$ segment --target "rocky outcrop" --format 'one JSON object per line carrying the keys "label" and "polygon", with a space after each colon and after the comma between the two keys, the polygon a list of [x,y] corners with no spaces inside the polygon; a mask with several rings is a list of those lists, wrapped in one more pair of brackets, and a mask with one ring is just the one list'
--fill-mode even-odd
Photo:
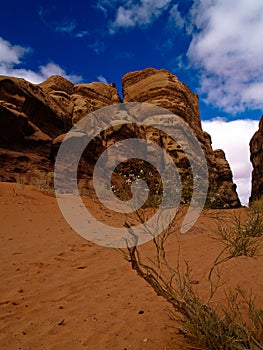
{"label": "rocky outcrop", "polygon": [[120,97],[116,88],[114,84],[105,85],[104,83],[98,82],[87,84],[80,84],[76,85],[74,89],[74,93],[71,97],[74,104],[72,120],[73,124],[74,124],[91,112],[100,108],[116,103],[120,103],[121,101]]}
{"label": "rocky outcrop", "polygon": [[4,76],[0,76],[0,163],[1,167],[0,176],[0,180],[9,181],[14,181],[16,173],[26,175],[40,169],[42,171],[51,172],[53,164],[49,161],[54,159],[52,156],[52,148],[53,140],[58,138],[69,130],[75,122],[88,113],[102,107],[121,101],[116,88],[111,84],[96,83],[75,85],[63,77],[57,76],[52,76],[42,83],[37,85],[31,83],[23,79]]}
{"label": "rocky outcrop", "polygon": [[198,133],[201,129],[201,124],[198,101],[198,95],[192,93],[192,92],[186,85],[179,81],[177,77],[166,70],[162,69],[158,70],[151,68],[144,69],[146,70],[132,72],[127,74],[122,78],[123,94],[124,102],[146,102],[151,103],[169,110],[183,119]]}
{"label": "rocky outcrop", "polygon": [[58,75],[52,75],[54,76],[50,76],[47,80],[37,85],[41,88],[46,92],[59,91],[65,92],[66,94],[70,95],[74,93],[74,84],[65,78]]}
{"label": "rocky outcrop", "polygon": [[262,117],[259,124],[259,129],[253,136],[250,142],[250,159],[253,167],[252,176],[252,184],[251,195],[249,201],[251,205],[254,201],[262,199],[263,195],[263,165],[262,167],[263,161],[263,115]]}
{"label": "rocky outcrop", "polygon": [[[56,154],[65,134],[72,126],[89,113],[101,108],[122,102],[114,83],[106,84],[99,82],[75,85],[63,77],[53,76],[37,86],[22,79],[7,77],[0,77],[0,158],[1,166],[0,179],[7,181],[14,181],[16,173],[30,175],[36,170],[51,172]],[[213,207],[220,207],[231,208],[241,206],[232,179],[232,173],[223,151],[212,149],[210,135],[202,130],[198,102],[198,96],[194,93],[174,75],[164,69],[158,70],[149,68],[142,71],[138,71],[126,74],[123,78],[123,94],[124,102],[147,102],[164,108],[179,116],[191,127],[199,141],[205,153],[209,171],[209,194],[207,204]],[[183,149],[166,136],[146,128],[139,128],[131,124],[124,126],[117,125],[118,120],[130,120],[128,111],[119,111],[116,116],[116,125],[108,124],[106,115],[104,122],[106,131],[90,143],[89,149],[84,152],[85,163],[81,160],[80,174],[91,175],[93,167],[101,152],[115,141],[131,137],[139,137],[151,139],[160,144],[174,159],[183,180],[191,178],[189,163]],[[187,186],[183,200],[188,201],[191,191]],[[139,165],[135,162],[132,166],[135,174]]]}
{"label": "rocky outcrop", "polygon": [[[179,81],[177,77],[164,69],[158,70],[151,68],[140,71],[136,71],[125,75],[122,80],[123,84],[123,92],[124,102],[131,102],[135,101],[151,103],[169,110],[180,117],[191,127],[199,141],[204,151],[206,156],[209,174],[209,184],[208,205],[214,207],[240,207],[240,202],[236,190],[236,186],[233,182],[232,173],[223,151],[219,150],[213,151],[211,139],[210,135],[202,130],[200,116],[198,101],[198,96],[191,91],[186,85]],[[180,156],[180,163],[175,159],[180,172],[183,177],[187,177],[189,168],[185,167],[187,161],[184,156]],[[162,145],[169,144],[162,139]],[[166,148],[169,153],[169,147]]]}
{"label": "rocky outcrop", "polygon": [[46,93],[37,85],[32,84],[22,79],[10,77],[0,77],[0,99],[13,104],[14,105],[27,116],[28,120],[34,124],[51,137],[55,137],[69,129],[70,125],[69,121],[71,117],[68,113],[64,111],[58,103],[47,93]]}
{"label": "rocky outcrop", "polygon": [[28,120],[26,115],[22,112],[20,108],[12,104],[2,100],[0,100],[0,142],[17,142],[23,139],[28,125]]}
{"label": "rocky outcrop", "polygon": [[11,150],[4,148],[0,148],[0,181],[14,182],[22,180],[24,184],[25,183],[31,183],[32,180],[37,178],[40,173],[44,175],[53,172],[53,163],[46,156],[42,156],[32,151],[17,151]]}

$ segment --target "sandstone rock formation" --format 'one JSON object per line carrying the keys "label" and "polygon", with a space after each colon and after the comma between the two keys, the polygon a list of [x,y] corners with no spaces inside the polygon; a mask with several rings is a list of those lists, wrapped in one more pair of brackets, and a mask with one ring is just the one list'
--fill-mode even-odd
{"label": "sandstone rock formation", "polygon": [[49,92],[56,91],[61,91],[66,93],[69,95],[73,94],[74,92],[74,84],[68,80],[58,75],[52,75],[54,76],[50,76],[47,80],[37,85],[40,87],[45,91]]}
{"label": "sandstone rock formation", "polygon": [[[2,76],[0,80],[0,179],[6,181],[15,181],[17,173],[28,175],[37,170],[52,172],[56,153],[66,132],[77,122],[89,113],[103,107],[122,102],[115,85],[98,82],[75,85],[61,76],[53,76],[37,86],[22,79]],[[230,168],[223,151],[212,151],[210,136],[202,130],[197,96],[184,84],[179,81],[174,75],[163,69],[159,70],[149,68],[142,71],[138,71],[126,74],[123,78],[123,94],[124,102],[147,102],[164,108],[179,116],[192,128],[204,151],[207,161],[209,173],[209,187],[208,204],[213,207],[221,207],[230,208],[240,206]],[[105,128],[109,128],[100,136],[96,137],[84,154],[85,162],[81,161],[80,174],[90,176],[97,158],[104,149],[116,141],[130,137],[143,137],[151,139],[158,143],[172,155],[183,179],[190,178],[189,162],[182,149],[161,133],[157,134],[151,129],[137,128],[132,124],[120,127],[117,122],[130,117],[128,111],[119,111],[116,116],[116,125],[107,125],[107,116],[105,116]],[[187,201],[192,191],[187,189],[184,197]],[[134,173],[138,165],[134,163]]]}
{"label": "sandstone rock formation", "polygon": [[250,155],[251,153],[250,159],[252,163],[253,167],[252,178],[252,186],[250,200],[249,199],[250,204],[257,200],[258,200],[262,199],[263,195],[263,165],[262,167],[263,161],[263,115],[262,117],[259,124],[259,130],[255,133],[250,142]]}
{"label": "sandstone rock formation", "polygon": [[[0,76],[0,180],[5,181],[15,181],[16,177],[18,173],[27,175],[31,173],[35,170],[39,170],[50,172],[53,170],[52,148],[52,141],[60,135],[69,131],[75,121],[86,114],[99,108],[121,101],[117,91],[113,84],[94,83],[75,85],[61,76],[52,76],[42,83],[37,85],[31,83],[23,79],[4,76]],[[83,106],[83,113],[80,111]]]}
{"label": "sandstone rock formation", "polygon": [[121,101],[117,90],[113,84],[106,85],[106,84],[99,82],[96,82],[88,84],[80,84],[76,85],[74,89],[74,93],[71,97],[74,104],[73,114],[72,119],[73,125],[89,113],[100,108],[110,105],[114,103],[120,103]]}
{"label": "sandstone rock formation", "polygon": [[1,114],[0,123],[0,132],[1,132],[0,136],[2,141],[18,141],[23,139],[28,125],[28,120],[26,115],[22,111],[19,107],[17,107],[11,103],[5,102],[7,101],[0,100],[0,116]]}
{"label": "sandstone rock formation", "polygon": [[[142,71],[138,71],[126,74],[123,78],[123,92],[124,102],[132,102],[134,101],[151,103],[169,110],[180,117],[191,127],[199,141],[205,153],[207,161],[209,173],[209,193],[208,197],[209,205],[216,207],[237,207],[241,205],[236,192],[236,186],[233,182],[232,173],[223,151],[218,150],[212,151],[211,136],[202,130],[198,102],[198,96],[191,91],[186,85],[180,82],[176,76],[164,69],[158,70],[149,68]],[[185,173],[184,168],[181,173]]]}
{"label": "sandstone rock formation", "polygon": [[142,71],[137,71],[126,74],[122,79],[123,89],[123,94],[124,102],[146,102],[155,104],[169,110],[183,119],[188,123],[191,122],[192,129],[199,133],[201,129],[201,124],[198,101],[198,96],[191,91],[186,85],[179,81],[177,77],[164,69],[158,70],[151,68],[149,68]]}

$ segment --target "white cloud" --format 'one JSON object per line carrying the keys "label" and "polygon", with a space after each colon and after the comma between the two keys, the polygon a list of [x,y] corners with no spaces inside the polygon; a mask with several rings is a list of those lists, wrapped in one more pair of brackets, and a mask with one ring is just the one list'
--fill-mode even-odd
{"label": "white cloud", "polygon": [[100,75],[96,77],[98,78],[97,79],[101,82],[105,84],[109,84],[107,80],[104,76]]}
{"label": "white cloud", "polygon": [[89,31],[85,30],[79,30],[78,32],[76,23],[73,19],[72,21],[64,21],[56,23],[53,24],[55,33],[56,32],[58,32],[67,34],[74,38],[82,38],[90,35]]}
{"label": "white cloud", "polygon": [[0,37],[0,60],[1,64],[4,64],[8,66],[15,64],[19,64],[21,61],[21,59],[25,54],[26,53],[30,51],[30,49],[17,45],[12,45],[7,41]]}
{"label": "white cloud", "polygon": [[76,26],[76,25],[75,21],[66,21],[59,23],[55,24],[55,31],[60,32],[71,33],[75,30]]}
{"label": "white cloud", "polygon": [[83,31],[80,31],[74,34],[74,37],[77,38],[82,38],[86,36],[89,36],[90,35],[89,31],[85,30],[81,30]]}
{"label": "white cloud", "polygon": [[131,0],[129,1],[122,1],[120,5],[120,2],[115,15],[115,20],[111,23],[110,27],[110,31],[113,35],[116,31],[121,28],[126,28],[141,27],[149,25],[155,20],[163,14],[168,8],[172,1],[173,0],[141,0],[140,2],[135,0]]}
{"label": "white cloud", "polygon": [[186,21],[182,16],[178,9],[178,4],[174,4],[176,5],[173,5],[169,13],[169,19],[170,25],[172,21],[173,26],[174,25],[179,29],[183,29],[186,23]]}
{"label": "white cloud", "polygon": [[117,5],[120,4],[125,3],[124,1],[116,0],[99,0],[97,1],[97,5],[96,7],[104,12],[105,15],[107,15],[109,10],[116,8]]}
{"label": "white cloud", "polygon": [[232,1],[226,0],[196,0],[191,10],[193,37],[187,55],[190,61],[196,68],[201,69],[200,84],[200,92],[206,96],[206,101],[223,109],[228,112],[234,113],[243,111],[247,108],[254,109],[263,109],[263,47],[262,43],[263,31],[263,4],[262,0],[255,0],[251,1],[245,0]]}
{"label": "white cloud", "polygon": [[52,62],[44,66],[40,66],[39,68],[41,76],[45,79],[52,75],[58,75],[62,76],[71,81],[74,83],[80,82],[82,79],[82,77],[78,75],[68,74],[66,73],[64,69],[62,69],[59,65]]}
{"label": "white cloud", "polygon": [[95,53],[99,55],[100,54],[104,52],[105,50],[105,46],[104,42],[98,39],[94,42],[95,43],[89,44],[89,48],[91,48]]}
{"label": "white cloud", "polygon": [[258,129],[258,121],[252,120],[237,120],[228,122],[222,118],[215,118],[208,121],[202,121],[202,128],[211,135],[213,149],[223,149],[230,164],[234,179],[234,181],[237,185],[237,192],[242,203],[246,205],[250,196],[251,186],[251,178],[252,166],[250,162],[250,158],[249,143],[253,135]]}
{"label": "white cloud", "polygon": [[[91,34],[86,30],[80,30],[78,29],[78,25],[75,19],[69,18],[65,18],[61,19],[60,16],[60,12],[58,8],[57,9],[55,5],[51,7],[40,7],[38,14],[43,24],[51,30],[55,32],[62,33],[66,34],[74,38],[82,38]],[[56,20],[53,19],[55,16]]]}
{"label": "white cloud", "polygon": [[30,52],[32,50],[17,45],[13,45],[9,42],[5,40],[0,37],[0,75],[12,76],[16,77],[23,78],[33,83],[39,83],[45,80],[52,75],[60,75],[71,81],[75,83],[82,80],[81,76],[67,74],[58,64],[51,62],[44,66],[40,66],[37,72],[25,68],[21,68],[22,59],[26,53]]}

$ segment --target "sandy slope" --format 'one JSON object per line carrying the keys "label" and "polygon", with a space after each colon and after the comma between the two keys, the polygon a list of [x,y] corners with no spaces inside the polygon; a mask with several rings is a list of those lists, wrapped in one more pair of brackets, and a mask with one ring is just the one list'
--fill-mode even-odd
{"label": "sandy slope", "polygon": [[[168,312],[171,308],[161,297],[157,297],[150,287],[133,272],[128,263],[124,261],[121,255],[112,249],[101,247],[87,241],[74,232],[65,221],[57,205],[55,198],[39,193],[29,188],[19,189],[18,185],[0,183],[0,256],[1,260],[0,281],[0,349],[11,350],[17,349],[62,350],[94,349],[98,350],[115,349],[157,350],[172,349],[188,349],[183,336],[177,333],[176,325],[169,319]],[[191,261],[201,294],[206,294],[205,273],[219,247],[209,240],[206,232],[197,227],[181,238],[183,256]],[[239,283],[252,288],[259,297],[258,302],[262,304],[263,277],[262,260],[240,259],[229,264],[223,272],[225,278],[233,284]],[[209,218],[202,218],[207,222],[209,227]]]}

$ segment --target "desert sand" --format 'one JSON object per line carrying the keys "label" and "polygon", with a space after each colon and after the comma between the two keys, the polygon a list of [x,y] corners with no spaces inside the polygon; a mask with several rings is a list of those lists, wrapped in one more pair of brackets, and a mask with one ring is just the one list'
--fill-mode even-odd
{"label": "desert sand", "polygon": [[[187,344],[183,335],[178,333],[178,325],[169,318],[169,311],[173,309],[162,297],[158,297],[147,283],[136,275],[130,266],[116,250],[99,246],[84,239],[71,229],[60,212],[55,198],[36,191],[29,187],[16,184],[0,183],[0,216],[1,220],[0,239],[0,256],[1,260],[0,281],[0,349],[7,350],[45,350],[76,350],[81,349],[112,350],[137,349],[161,350],[198,349]],[[180,238],[182,255],[191,262],[201,295],[206,295],[207,285],[206,278],[207,270],[219,249],[218,245],[209,238],[209,230],[197,225]],[[234,286],[238,283],[246,288],[251,288],[257,297],[257,301],[261,306],[263,302],[263,279],[262,258],[258,259],[239,258],[235,261],[229,262],[222,273],[226,282]],[[209,228],[209,217],[202,217],[200,222]],[[94,211],[99,210],[99,206],[91,202]]]}

